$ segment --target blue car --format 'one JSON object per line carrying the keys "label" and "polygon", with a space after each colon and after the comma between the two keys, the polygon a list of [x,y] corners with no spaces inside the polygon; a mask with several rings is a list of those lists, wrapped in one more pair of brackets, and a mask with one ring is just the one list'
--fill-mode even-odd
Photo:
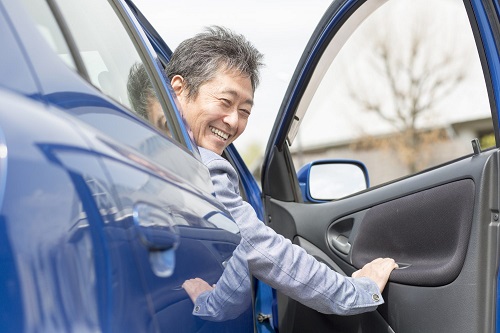
{"label": "blue car", "polygon": [[[173,52],[131,0],[0,0],[0,239],[0,332],[455,332],[498,332],[499,309],[500,199],[499,113],[500,107],[500,4],[491,0],[432,1],[433,15],[419,21],[418,10],[403,11],[410,2],[391,0],[335,0],[331,4],[310,39],[290,83],[269,140],[257,182],[233,145],[223,153],[240,174],[242,194],[267,225],[339,273],[349,275],[375,257],[393,257],[401,267],[393,272],[383,295],[385,302],[374,312],[344,317],[319,313],[256,280],[253,307],[234,320],[219,323],[200,320],[191,314],[194,306],[181,286],[187,278],[198,277],[215,284],[240,240],[238,228],[224,207],[214,198],[210,178],[184,123],[163,69]],[[134,68],[142,68],[160,103],[160,118],[145,118],[129,90]],[[318,139],[309,146],[301,140]],[[340,97],[351,96],[350,103]],[[409,22],[417,22],[415,31]]]}
{"label": "blue car", "polygon": [[[238,320],[226,323],[211,323],[196,319],[192,314],[193,304],[181,286],[187,278],[199,276],[214,284],[240,240],[237,226],[213,195],[208,171],[200,161],[183,124],[177,121],[170,131],[175,140],[132,112],[126,88],[131,64],[142,63],[155,75],[156,85],[165,86],[154,51],[124,2],[91,1],[85,2],[1,1],[0,20],[3,49],[1,63],[1,207],[1,296],[2,302],[0,332],[233,332],[251,328],[251,309]],[[158,90],[162,95],[162,107],[176,112],[166,89]],[[170,124],[178,120],[169,117]]]}

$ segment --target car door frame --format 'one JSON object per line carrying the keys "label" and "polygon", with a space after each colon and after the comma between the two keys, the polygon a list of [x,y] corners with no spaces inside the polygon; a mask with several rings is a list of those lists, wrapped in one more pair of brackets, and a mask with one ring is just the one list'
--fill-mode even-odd
{"label": "car door frame", "polygon": [[[496,282],[485,289],[496,293],[488,299],[489,306],[485,318],[484,331],[493,332],[499,313],[490,311],[496,302],[497,273],[490,270],[498,263],[498,243],[493,236],[498,230],[495,218],[498,207],[498,153],[496,149],[476,155],[472,153],[458,161],[450,162],[448,166],[440,166],[413,176],[371,189],[336,202],[318,205],[311,209],[311,205],[303,205],[299,186],[288,145],[288,135],[294,121],[301,117],[296,115],[299,104],[328,43],[353,13],[367,1],[346,0],[333,2],[316,28],[299,62],[280,109],[267,146],[262,171],[262,186],[266,223],[278,232],[303,247],[318,259],[327,263],[333,268],[345,274],[353,273],[354,267],[335,256],[326,236],[331,222],[349,214],[380,203],[402,195],[397,188],[403,184],[413,184],[405,194],[415,193],[442,184],[444,179],[451,181],[453,177],[446,178],[442,170],[471,170],[457,172],[456,178],[471,178],[481,183],[475,191],[476,199],[488,197],[490,215],[483,210],[473,219],[484,218],[491,221],[491,234],[481,236],[487,238],[490,250],[481,249],[489,256],[483,260],[490,263],[483,268],[489,271],[483,277],[485,283]],[[500,26],[498,22],[499,5],[491,1],[467,0],[464,3],[469,16],[476,41],[487,85],[497,146],[499,141],[499,113],[500,77],[499,64]],[[337,212],[320,228],[324,232],[316,234],[314,241],[300,236],[305,232],[303,227],[295,224],[294,219],[301,215],[300,210],[304,211],[307,216],[314,216],[314,209]],[[390,324],[386,328],[384,322],[397,326],[397,321],[389,321],[388,317],[397,310],[392,306],[388,298],[389,305],[382,307],[379,313],[356,318],[357,323],[345,324],[350,328],[360,329],[359,322],[378,323],[378,328],[390,330]],[[280,301],[280,319],[286,318],[289,327],[279,327],[286,332],[298,329],[296,325],[292,328],[295,317],[283,314],[296,305]],[[302,320],[313,322],[322,320],[331,323],[330,319],[303,316]],[[397,284],[389,283],[389,290],[398,289]],[[292,221],[281,225],[280,219]],[[479,166],[463,166],[479,162]],[[487,169],[489,173],[480,173]],[[479,245],[471,242],[471,246]]]}

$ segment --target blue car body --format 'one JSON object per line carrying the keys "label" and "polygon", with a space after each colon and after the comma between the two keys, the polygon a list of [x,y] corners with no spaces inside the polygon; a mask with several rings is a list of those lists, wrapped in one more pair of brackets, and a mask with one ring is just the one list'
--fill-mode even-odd
{"label": "blue car body", "polygon": [[[203,332],[252,330],[250,311],[231,323],[211,323],[196,319],[192,314],[192,303],[180,285],[188,278],[199,276],[213,284],[217,281],[240,238],[233,222],[224,208],[213,195],[208,171],[197,158],[197,151],[189,142],[182,146],[162,135],[121,105],[98,90],[62,62],[40,37],[21,4],[14,1],[2,1],[0,8],[2,30],[1,85],[2,188],[1,192],[2,314],[1,332],[142,331]],[[124,3],[116,2],[125,13],[130,13]],[[142,149],[129,143],[139,139]],[[183,126],[180,136],[189,139]]]}

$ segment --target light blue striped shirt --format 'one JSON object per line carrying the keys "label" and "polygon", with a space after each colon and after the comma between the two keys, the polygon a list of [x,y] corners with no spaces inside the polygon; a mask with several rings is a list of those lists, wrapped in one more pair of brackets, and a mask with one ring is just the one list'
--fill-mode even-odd
{"label": "light blue striped shirt", "polygon": [[376,283],[368,278],[350,278],[337,273],[310,255],[303,249],[277,233],[259,220],[252,206],[242,199],[239,192],[238,175],[230,163],[216,153],[200,147],[202,161],[209,169],[217,199],[227,208],[240,229],[241,241],[235,250],[214,290],[203,293],[196,300],[193,314],[207,320],[220,321],[236,318],[251,306],[251,288],[248,267],[250,267],[253,275],[257,278],[286,295],[319,312],[330,314],[350,315],[375,310],[377,306],[384,302]]}

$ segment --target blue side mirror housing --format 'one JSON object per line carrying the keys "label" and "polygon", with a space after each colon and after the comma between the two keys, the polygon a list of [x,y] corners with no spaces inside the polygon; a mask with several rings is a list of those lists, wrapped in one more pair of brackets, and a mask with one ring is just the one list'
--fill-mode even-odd
{"label": "blue side mirror housing", "polygon": [[304,202],[312,202],[316,203],[336,200],[365,189],[369,188],[369,180],[367,168],[362,162],[354,160],[333,160],[318,160],[307,164],[298,171],[297,175]]}

